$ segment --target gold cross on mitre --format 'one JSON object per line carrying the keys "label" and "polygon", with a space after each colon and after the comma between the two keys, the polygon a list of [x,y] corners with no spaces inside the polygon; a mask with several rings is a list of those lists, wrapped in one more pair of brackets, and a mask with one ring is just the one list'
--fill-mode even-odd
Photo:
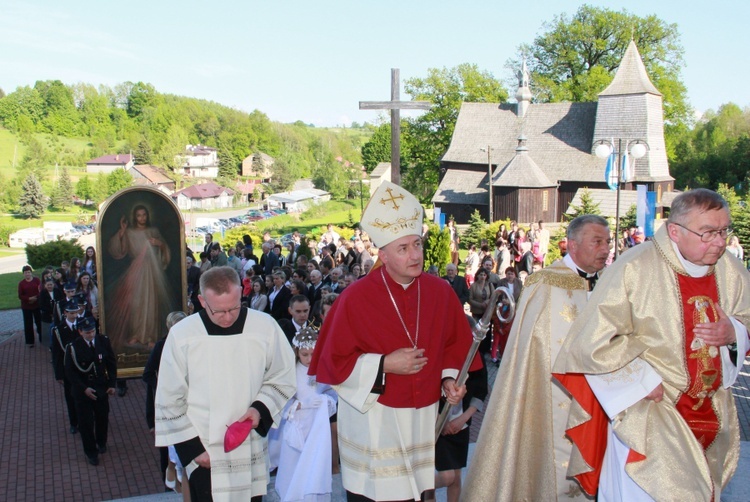
{"label": "gold cross on mitre", "polygon": [[404,196],[400,194],[394,195],[391,188],[387,188],[386,191],[390,197],[380,199],[380,203],[384,205],[389,202],[393,204],[393,209],[397,210],[401,207],[395,202],[399,199],[403,200]]}

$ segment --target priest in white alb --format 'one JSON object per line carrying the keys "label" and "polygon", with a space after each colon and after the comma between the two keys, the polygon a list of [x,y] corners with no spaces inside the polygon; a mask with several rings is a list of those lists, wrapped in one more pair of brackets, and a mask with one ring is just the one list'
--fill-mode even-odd
{"label": "priest in white alb", "polygon": [[[200,277],[200,300],[205,309],[174,325],[168,335],[162,356],[156,395],[156,446],[174,445],[189,478],[190,493],[192,501],[260,501],[265,493],[268,480],[266,435],[288,400],[294,395],[296,389],[295,360],[291,347],[275,320],[266,314],[241,307],[242,288],[236,271],[230,267],[214,267]],[[246,438],[225,451],[225,436],[231,424],[248,422],[252,430]]]}

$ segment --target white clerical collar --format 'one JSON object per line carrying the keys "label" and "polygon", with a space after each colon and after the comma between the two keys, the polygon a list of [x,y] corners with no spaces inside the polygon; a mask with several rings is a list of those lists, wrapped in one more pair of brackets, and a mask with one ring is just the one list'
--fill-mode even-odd
{"label": "white clerical collar", "polygon": [[597,275],[597,273],[590,274],[586,272],[574,262],[570,254],[566,254],[563,259],[563,263],[570,269],[577,274],[581,271],[587,274],[587,277],[592,277]]}
{"label": "white clerical collar", "polygon": [[671,244],[675,253],[686,272],[686,273],[692,277],[701,277],[705,276],[708,271],[709,267],[708,265],[697,265],[685,259],[681,253],[676,243],[670,239]]}

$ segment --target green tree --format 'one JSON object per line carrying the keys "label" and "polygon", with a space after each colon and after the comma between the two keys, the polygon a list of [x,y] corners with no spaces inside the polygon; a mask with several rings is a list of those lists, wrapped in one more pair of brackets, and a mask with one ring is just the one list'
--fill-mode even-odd
{"label": "green tree", "polygon": [[75,191],[75,195],[77,196],[86,204],[95,199],[96,195],[95,192],[95,188],[90,179],[88,175],[83,175],[76,184]]}
{"label": "green tree", "polygon": [[74,240],[67,240],[52,241],[39,245],[26,245],[27,262],[35,269],[40,269],[51,263],[60,263],[74,256],[80,257],[84,256],[84,248]]}
{"label": "green tree", "polygon": [[509,61],[508,66],[518,70],[522,58],[526,57],[531,75],[532,91],[539,102],[580,101],[596,101],[599,93],[610,83],[631,39],[635,41],[648,72],[654,84],[663,93],[665,118],[668,124],[690,124],[692,120],[692,111],[687,101],[687,90],[681,80],[681,69],[684,65],[684,51],[676,24],[668,24],[654,15],[639,17],[624,10],[619,11],[583,4],[572,17],[565,14],[556,15],[552,22],[543,24],[543,32],[529,45],[522,45],[519,49],[519,56],[514,60]]}
{"label": "green tree", "polygon": [[598,203],[595,203],[588,188],[583,188],[581,192],[581,202],[579,206],[570,205],[571,209],[573,209],[573,213],[569,215],[566,211],[565,217],[567,221],[571,221],[578,216],[587,214],[600,215],[601,213]]}
{"label": "green tree", "polygon": [[54,154],[49,150],[35,136],[29,137],[26,151],[18,167],[19,174],[25,179],[29,173],[34,173],[37,179],[43,181],[46,177],[47,169],[53,161]]}
{"label": "green tree", "polygon": [[146,137],[142,137],[139,142],[134,152],[134,156],[135,164],[149,165],[153,162],[154,154],[153,150],[150,143]]}
{"label": "green tree", "polygon": [[748,172],[750,171],[750,110],[743,110],[735,104],[729,103],[720,107],[718,112],[708,111],[701,122],[681,138],[676,148],[675,158],[670,160],[670,170],[675,178],[675,186],[680,188],[689,187],[701,187],[716,189],[721,183],[736,187],[742,194],[747,191]]}
{"label": "green tree", "polygon": [[132,175],[124,169],[116,169],[107,176],[107,188],[106,197],[110,196],[122,189],[131,186],[133,180]]}
{"label": "green tree", "polygon": [[102,202],[109,196],[109,188],[108,177],[103,173],[101,172],[96,175],[95,181],[93,185],[92,197],[91,199],[94,206],[98,206]]}
{"label": "green tree", "polygon": [[143,118],[144,114],[147,109],[156,105],[157,101],[157,93],[153,85],[141,82],[130,85],[129,93],[127,99],[126,109],[128,116],[138,118]]}
{"label": "green tree", "polygon": [[219,159],[219,166],[218,177],[233,182],[237,177],[239,173],[240,162],[231,150],[220,150],[218,155]]}
{"label": "green tree", "polygon": [[450,232],[446,226],[441,230],[439,226],[435,224],[429,224],[429,228],[427,236],[424,246],[424,266],[426,271],[431,265],[435,265],[438,269],[440,277],[445,275],[445,267],[451,261],[450,248]]}
{"label": "green tree", "polygon": [[46,208],[47,202],[43,192],[41,184],[34,173],[29,173],[23,183],[22,192],[19,203],[19,211],[21,215],[27,218],[37,218],[41,216]]}
{"label": "green tree", "polygon": [[461,246],[467,249],[472,245],[476,245],[478,250],[481,243],[481,240],[485,238],[487,223],[483,219],[479,211],[475,210],[472,214],[469,221],[469,226],[465,231],[461,237]]}
{"label": "green tree", "polygon": [[628,210],[625,215],[620,218],[620,229],[626,229],[631,228],[636,226],[637,212],[637,206],[633,203]]}
{"label": "green tree", "polygon": [[508,94],[501,82],[493,77],[491,73],[479,69],[477,65],[465,63],[450,69],[429,69],[427,78],[414,78],[406,81],[404,90],[416,100],[430,101],[434,105],[430,110],[418,117],[408,121],[407,127],[403,130],[404,138],[403,144],[408,154],[406,165],[402,164],[402,169],[407,168],[403,178],[403,185],[422,200],[429,200],[437,188],[439,173],[439,161],[449,146],[460,107],[463,102],[483,102],[500,103],[506,101]]}
{"label": "green tree", "polygon": [[[390,123],[385,123],[378,127],[372,136],[362,147],[362,155],[363,163],[368,173],[371,173],[380,162],[391,162],[391,128]],[[403,159],[403,148],[401,154]]]}
{"label": "green tree", "polygon": [[67,168],[63,167],[59,180],[57,182],[52,194],[50,202],[53,207],[60,210],[64,210],[71,205],[73,196],[73,187]]}
{"label": "green tree", "polygon": [[750,214],[748,214],[748,202],[750,202],[750,196],[746,196],[744,200],[736,192],[734,188],[724,184],[720,184],[717,191],[727,202],[734,231],[743,247],[750,250],[750,220]]}
{"label": "green tree", "polygon": [[274,163],[272,169],[273,175],[269,184],[272,191],[275,193],[287,191],[291,189],[296,179],[291,166],[286,158],[277,158]]}

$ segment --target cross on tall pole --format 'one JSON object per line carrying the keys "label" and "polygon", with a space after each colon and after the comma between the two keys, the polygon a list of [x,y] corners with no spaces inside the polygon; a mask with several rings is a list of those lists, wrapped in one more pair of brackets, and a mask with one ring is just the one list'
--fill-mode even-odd
{"label": "cross on tall pole", "polygon": [[425,110],[431,108],[431,103],[424,101],[400,101],[400,73],[399,69],[395,68],[391,70],[391,101],[359,101],[359,109],[366,110],[390,110],[391,118],[391,154],[392,182],[400,186],[400,109],[414,109]]}

